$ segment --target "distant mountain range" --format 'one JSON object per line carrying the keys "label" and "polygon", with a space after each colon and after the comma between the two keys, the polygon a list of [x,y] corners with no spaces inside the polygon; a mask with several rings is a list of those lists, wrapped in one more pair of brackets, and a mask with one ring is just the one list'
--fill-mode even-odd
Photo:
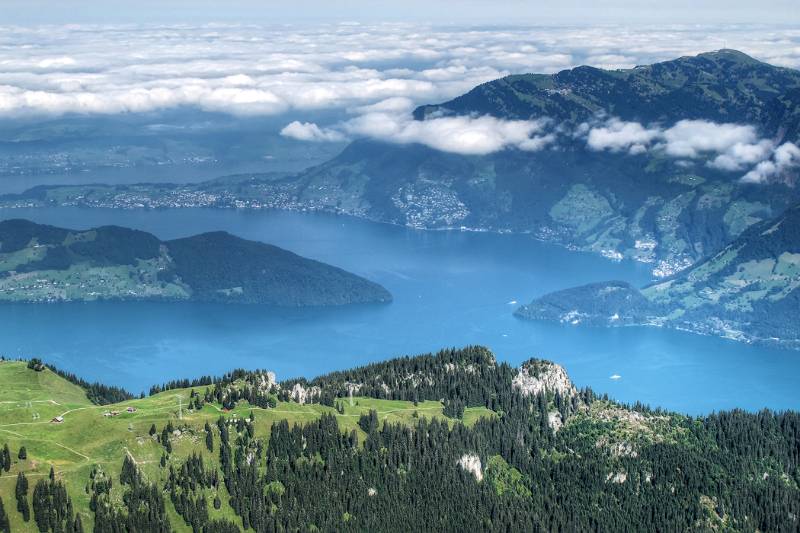
{"label": "distant mountain range", "polygon": [[[272,174],[230,176],[195,185],[106,185],[43,187],[0,198],[0,207],[33,207],[47,205],[125,208],[206,207],[324,210],[420,228],[445,228],[524,233],[577,250],[592,251],[614,259],[628,258],[651,264],[654,278],[666,280],[641,292],[629,286],[601,284],[548,296],[519,311],[522,316],[605,323],[618,314],[613,323],[653,323],[754,341],[797,344],[800,334],[787,318],[797,316],[794,266],[797,240],[790,232],[754,264],[740,255],[765,239],[761,232],[787,217],[774,236],[791,227],[800,195],[800,71],[768,65],[735,50],[722,50],[631,69],[605,70],[583,66],[552,75],[530,74],[510,76],[481,85],[452,101],[416,108],[414,118],[420,123],[445,118],[493,117],[508,121],[538,121],[543,146],[536,149],[508,148],[484,155],[464,155],[436,150],[423,145],[356,140],[334,159],[296,175]],[[718,266],[708,279],[697,277],[715,261],[733,257],[730,264],[743,269],[741,274]],[[565,317],[574,309],[581,316]]]}
{"label": "distant mountain range", "polygon": [[625,120],[643,122],[674,122],[686,119],[759,124],[769,133],[789,138],[797,138],[800,128],[797,104],[800,93],[800,73],[796,70],[769,65],[736,50],[725,49],[629,69],[606,70],[584,65],[552,75],[534,74],[513,75],[480,85],[464,95],[442,104],[423,106],[414,111],[415,118],[422,120],[432,116],[477,114],[509,119],[528,119],[532,117],[544,117],[577,123],[593,120],[599,112]]}
{"label": "distant mountain range", "polygon": [[553,320],[574,324],[609,325],[656,325],[727,337],[748,342],[768,343],[800,349],[800,205],[796,205],[774,219],[752,225],[736,239],[711,257],[674,276],[639,290],[623,282],[596,283],[548,294],[517,310],[517,315],[523,318]]}
{"label": "distant mountain range", "polygon": [[214,232],[168,241],[161,241],[149,233],[116,226],[106,226],[84,231],[78,231],[37,224],[26,220],[16,219],[0,222],[0,301],[17,302],[44,302],[110,300],[186,300],[290,306],[324,306],[391,301],[391,295],[380,285],[332,266],[302,257],[277,247],[236,237],[224,232]]}
{"label": "distant mountain range", "polygon": [[[0,197],[3,206],[73,205],[134,208],[194,206],[325,210],[420,228],[450,228],[529,233],[538,238],[617,259],[628,258],[651,263],[655,277],[668,276],[720,250],[750,225],[777,215],[799,200],[796,168],[773,168],[769,186],[739,180],[763,153],[797,140],[800,133],[800,71],[768,65],[737,51],[723,50],[632,69],[605,70],[584,66],[550,75],[532,74],[510,76],[487,83],[449,102],[419,107],[413,114],[418,121],[489,115],[503,120],[541,120],[552,142],[538,151],[509,148],[485,155],[462,155],[440,151],[418,144],[399,144],[357,139],[334,159],[296,175],[279,174],[234,176],[196,185],[74,186],[37,188],[22,194]],[[617,144],[599,145],[591,132],[611,134]],[[630,131],[651,144],[619,144]],[[706,127],[705,138],[672,139]],[[738,144],[728,137],[732,131],[753,138]],[[725,141],[731,153],[715,153]]]}

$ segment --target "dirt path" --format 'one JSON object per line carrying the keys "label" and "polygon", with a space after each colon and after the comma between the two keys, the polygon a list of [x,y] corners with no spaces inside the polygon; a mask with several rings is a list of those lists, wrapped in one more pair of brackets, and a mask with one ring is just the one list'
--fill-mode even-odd
{"label": "dirt path", "polygon": [[57,402],[53,400],[24,400],[14,401],[11,400],[7,401],[0,401],[0,404],[9,404],[32,403],[49,403],[55,405],[62,405]]}

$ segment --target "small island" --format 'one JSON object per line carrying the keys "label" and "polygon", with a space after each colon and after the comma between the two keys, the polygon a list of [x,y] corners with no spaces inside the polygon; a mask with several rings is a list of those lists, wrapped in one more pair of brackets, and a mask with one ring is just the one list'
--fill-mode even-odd
{"label": "small island", "polygon": [[391,302],[392,295],[380,285],[333,266],[302,257],[275,246],[239,238],[226,232],[214,232],[163,242],[153,235],[142,231],[115,226],[105,226],[83,231],[60,228],[20,219],[0,221],[0,302],[70,302],[108,300],[198,301],[297,307]]}

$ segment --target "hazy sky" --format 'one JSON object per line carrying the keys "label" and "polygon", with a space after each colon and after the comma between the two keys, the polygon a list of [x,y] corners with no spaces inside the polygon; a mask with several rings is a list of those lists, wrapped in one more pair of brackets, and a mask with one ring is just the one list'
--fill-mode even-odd
{"label": "hazy sky", "polygon": [[569,23],[573,24],[646,22],[653,23],[763,23],[800,24],[800,8],[797,0],[585,0],[224,0],[1,0],[0,5],[0,20],[6,24],[19,24],[109,22],[175,22],[222,21],[289,22],[331,20],[375,21],[382,20],[423,20],[434,23],[462,22],[485,23]]}

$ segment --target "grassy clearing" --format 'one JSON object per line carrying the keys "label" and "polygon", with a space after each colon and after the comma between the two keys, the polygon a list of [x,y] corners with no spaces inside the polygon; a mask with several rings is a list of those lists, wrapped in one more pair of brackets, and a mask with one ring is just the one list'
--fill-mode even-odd
{"label": "grassy clearing", "polygon": [[[1,362],[0,367],[0,444],[9,443],[14,463],[10,471],[0,474],[0,495],[11,518],[12,531],[36,531],[34,522],[24,523],[16,509],[14,490],[17,473],[23,471],[28,477],[32,489],[39,477],[48,475],[51,465],[66,484],[76,509],[81,513],[85,530],[90,531],[93,523],[86,486],[92,469],[98,467],[117,481],[124,454],[131,454],[148,480],[164,483],[167,472],[159,464],[165,448],[148,434],[154,423],[159,433],[169,420],[181,433],[170,438],[174,449],[169,461],[177,464],[193,453],[201,453],[207,463],[217,465],[218,435],[215,434],[215,453],[208,453],[205,444],[205,421],[212,425],[223,412],[219,406],[207,404],[199,411],[188,410],[191,389],[170,390],[144,399],[132,400],[108,406],[98,406],[89,402],[83,390],[49,371],[35,372],[20,362]],[[423,401],[416,406],[411,402],[355,397],[352,406],[347,399],[343,400],[344,414],[339,414],[334,408],[318,405],[303,405],[292,402],[281,402],[273,409],[254,408],[244,402],[224,415],[243,417],[255,414],[257,436],[268,438],[272,423],[284,419],[293,424],[313,421],[325,413],[335,414],[343,431],[356,430],[361,440],[366,436],[358,426],[359,416],[374,408],[383,422],[411,424],[418,417],[443,418],[441,402]],[[481,417],[496,415],[485,408],[467,408],[463,422],[471,426]],[[222,484],[220,497],[224,504],[218,512],[209,506],[212,516],[234,517]],[[179,532],[189,530],[166,498],[173,528]],[[28,452],[26,461],[19,460],[16,453],[24,445]],[[52,422],[56,416],[64,418],[62,423]],[[103,416],[111,412],[119,412],[116,416]],[[136,412],[127,412],[130,406]]]}
{"label": "grassy clearing", "polygon": [[605,197],[591,190],[583,184],[576,184],[571,187],[565,196],[551,208],[550,215],[555,221],[563,224],[574,230],[579,234],[583,234],[595,228],[605,220],[613,216],[615,212]]}
{"label": "grassy clearing", "polygon": [[137,266],[124,265],[95,267],[90,266],[86,263],[75,264],[64,270],[43,270],[15,274],[0,280],[0,300],[11,301],[91,301],[101,299],[132,299],[145,298],[188,299],[190,295],[186,288],[175,283],[160,281],[158,277],[159,268],[167,263],[162,259],[140,260]]}

